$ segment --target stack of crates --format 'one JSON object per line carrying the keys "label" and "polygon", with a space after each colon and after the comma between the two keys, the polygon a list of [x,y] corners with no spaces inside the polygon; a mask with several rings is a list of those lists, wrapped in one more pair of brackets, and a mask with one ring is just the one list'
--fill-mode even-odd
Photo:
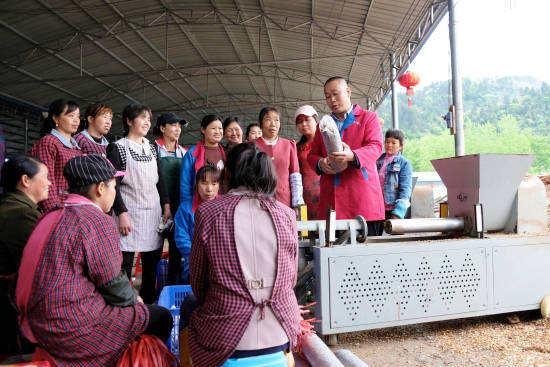
{"label": "stack of crates", "polygon": [[158,301],[158,305],[166,308],[171,312],[174,322],[170,337],[167,342],[168,349],[179,359],[179,331],[180,307],[187,294],[192,293],[191,286],[189,285],[178,285],[174,286],[166,286],[163,288]]}

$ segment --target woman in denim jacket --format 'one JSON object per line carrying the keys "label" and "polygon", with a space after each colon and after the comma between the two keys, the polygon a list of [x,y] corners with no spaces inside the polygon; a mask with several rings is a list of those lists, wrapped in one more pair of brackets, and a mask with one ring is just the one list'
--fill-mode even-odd
{"label": "woman in denim jacket", "polygon": [[402,131],[397,129],[388,129],[385,135],[385,151],[377,161],[377,167],[384,198],[386,219],[403,219],[410,205],[410,200],[412,188],[412,167],[410,163],[401,153],[403,147],[404,135]]}

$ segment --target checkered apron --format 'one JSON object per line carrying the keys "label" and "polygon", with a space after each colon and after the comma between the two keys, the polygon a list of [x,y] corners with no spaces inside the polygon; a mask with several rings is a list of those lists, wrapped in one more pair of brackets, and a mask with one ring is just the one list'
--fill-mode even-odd
{"label": "checkered apron", "polygon": [[130,173],[122,178],[120,191],[128,212],[132,228],[131,232],[126,236],[120,236],[120,247],[122,251],[133,252],[146,252],[156,250],[162,246],[162,236],[156,231],[161,219],[161,210],[159,194],[156,186],[159,180],[157,162],[156,158],[151,149],[150,144],[146,141],[140,146],[125,139],[121,139],[120,144],[124,145],[126,158],[126,171]]}

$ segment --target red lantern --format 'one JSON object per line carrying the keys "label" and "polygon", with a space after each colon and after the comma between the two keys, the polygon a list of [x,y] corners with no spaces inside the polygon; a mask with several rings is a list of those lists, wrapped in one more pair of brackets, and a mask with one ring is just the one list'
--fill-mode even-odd
{"label": "red lantern", "polygon": [[408,106],[410,107],[412,106],[412,102],[411,98],[414,94],[414,90],[413,87],[417,85],[420,81],[419,77],[416,73],[408,71],[400,76],[398,80],[401,86],[406,87],[407,89],[406,94],[409,98],[408,99]]}

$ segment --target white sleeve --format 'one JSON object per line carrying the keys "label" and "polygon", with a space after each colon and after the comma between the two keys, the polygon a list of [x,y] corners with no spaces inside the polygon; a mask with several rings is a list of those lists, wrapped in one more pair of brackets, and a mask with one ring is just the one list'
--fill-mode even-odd
{"label": "white sleeve", "polygon": [[291,207],[298,207],[305,204],[303,198],[303,192],[302,177],[299,172],[295,172],[290,174],[290,178],[291,200]]}

